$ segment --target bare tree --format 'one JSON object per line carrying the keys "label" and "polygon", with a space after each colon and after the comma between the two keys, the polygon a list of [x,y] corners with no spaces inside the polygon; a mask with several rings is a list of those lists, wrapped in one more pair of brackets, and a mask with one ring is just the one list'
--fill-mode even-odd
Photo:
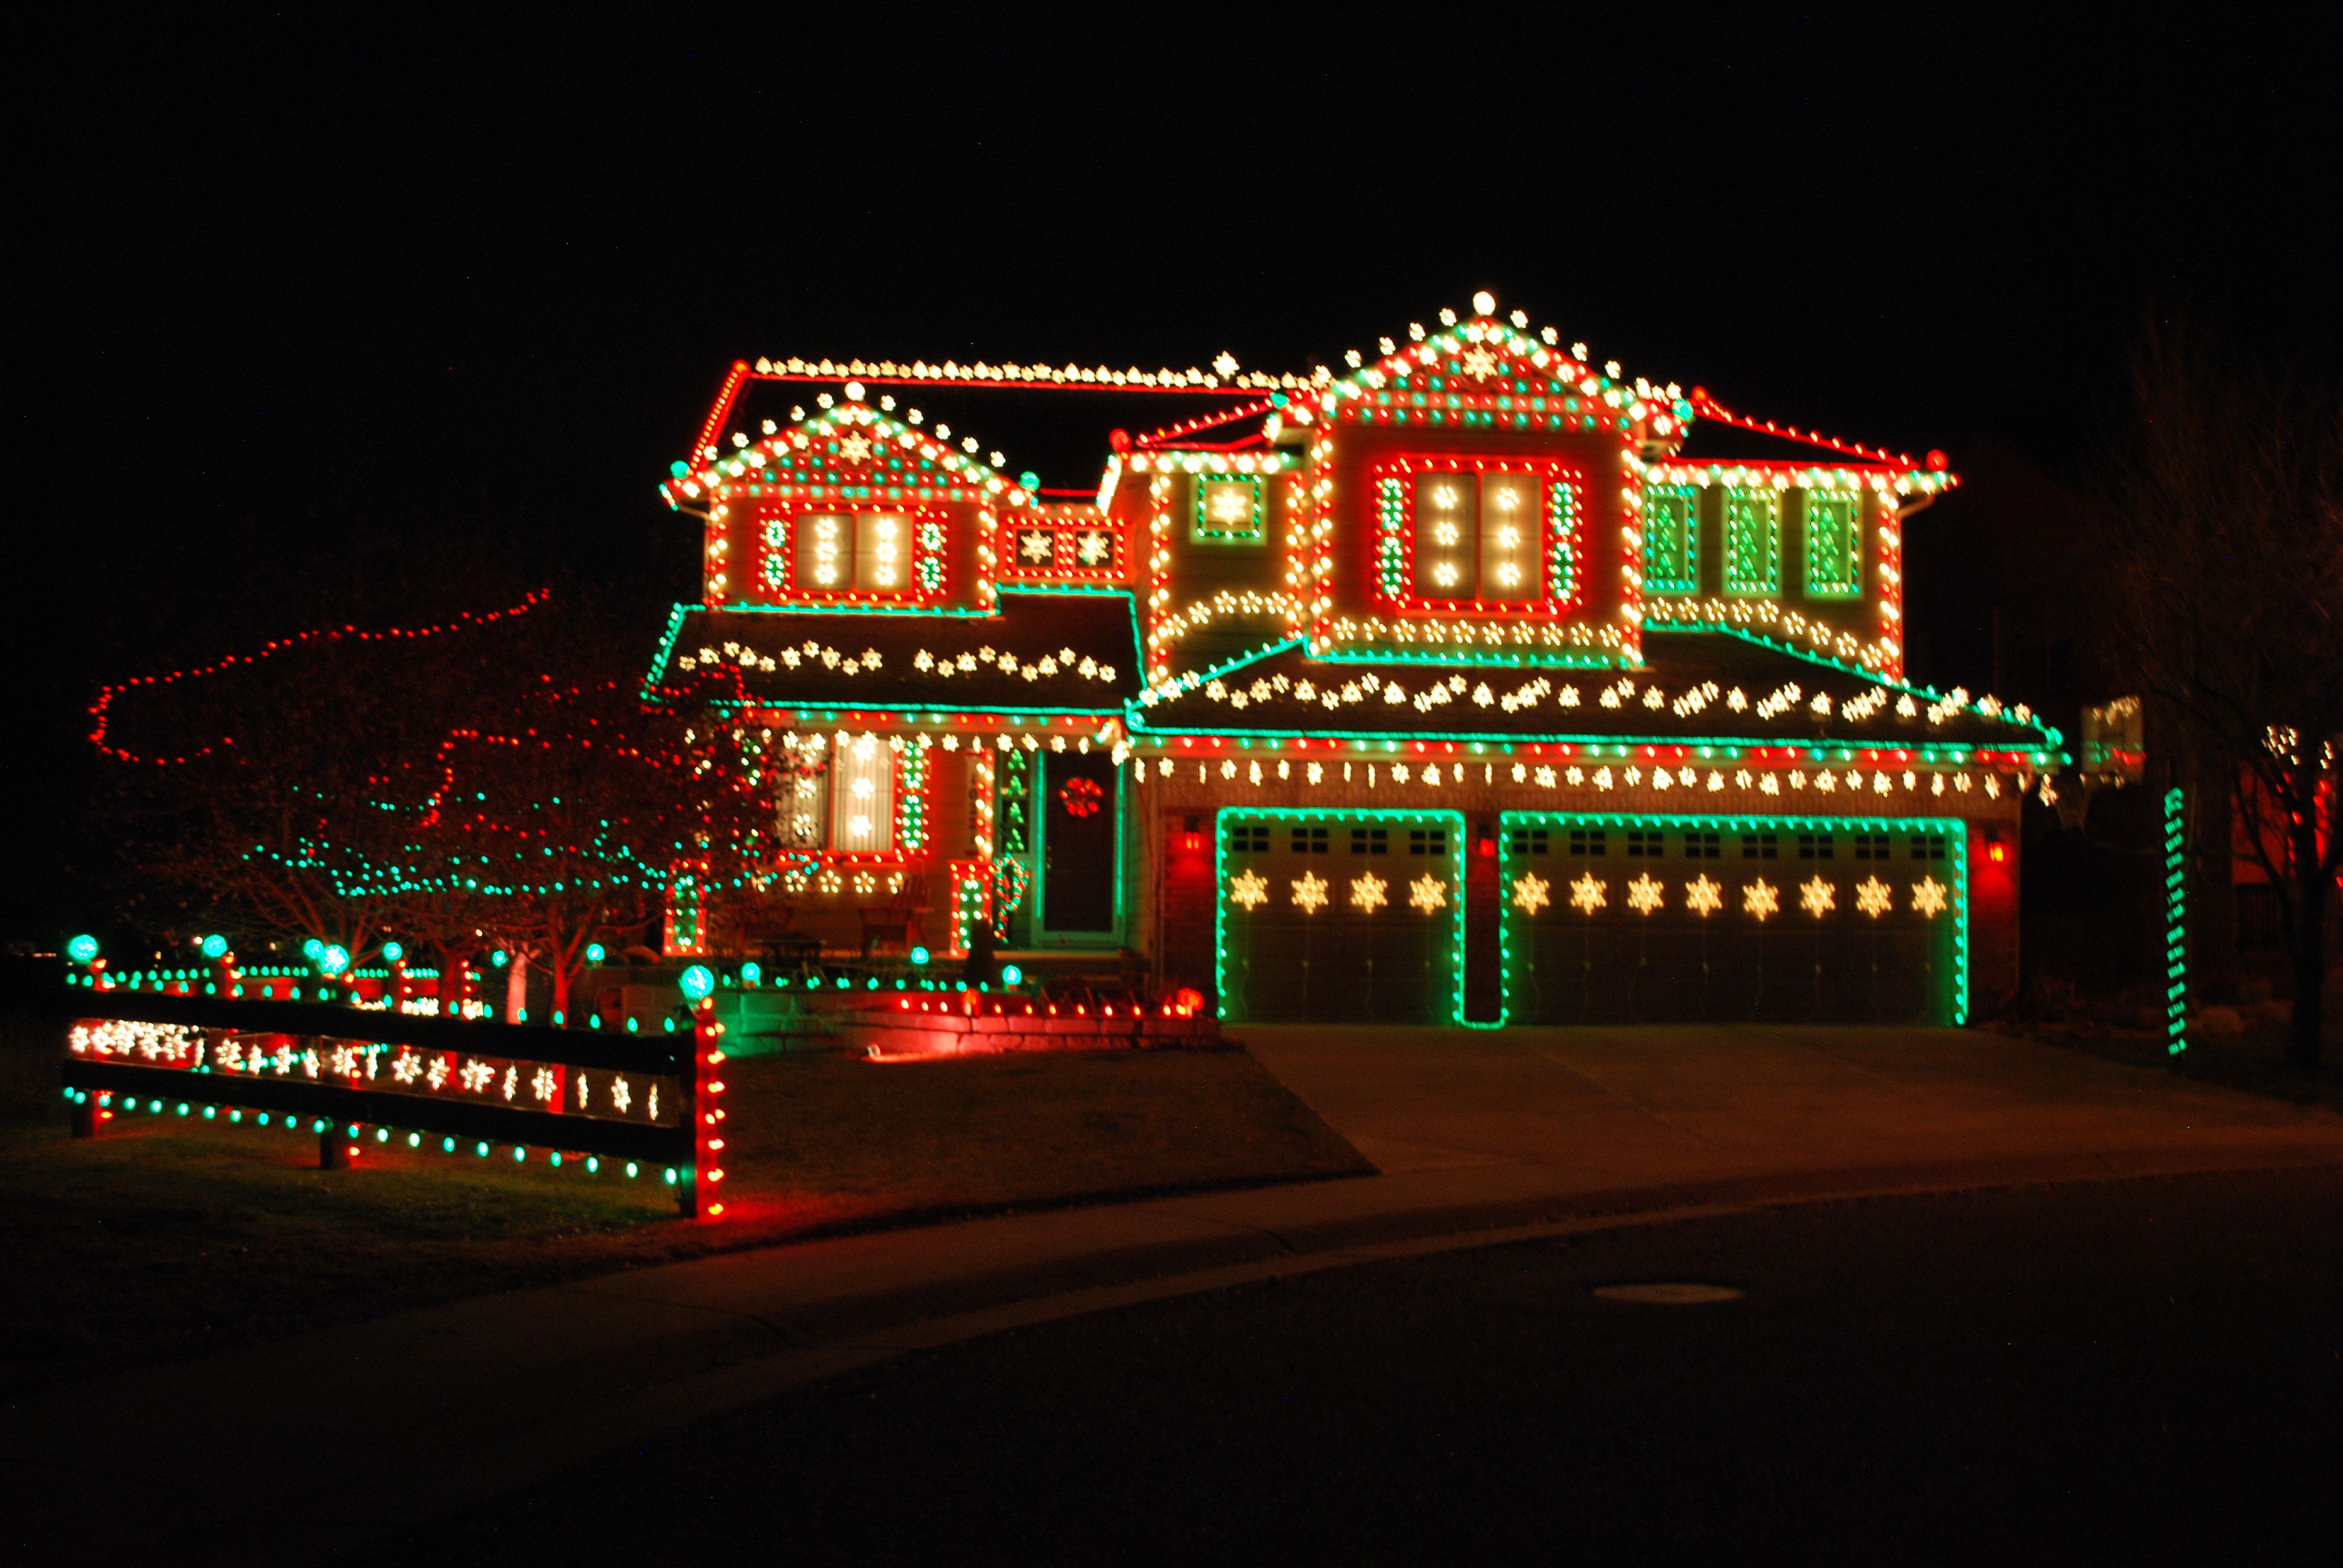
{"label": "bare tree", "polygon": [[2295,993],[2288,1060],[2305,1068],[2318,1063],[2326,930],[2343,860],[2337,747],[2343,735],[2343,401],[2335,389],[2248,363],[2187,328],[2149,325],[2132,363],[2133,425],[2107,467],[2105,584],[2120,657],[2176,730],[2185,777],[2215,784],[2197,792],[2197,864],[2225,898],[2231,859],[2241,851],[2259,864],[2276,889]]}

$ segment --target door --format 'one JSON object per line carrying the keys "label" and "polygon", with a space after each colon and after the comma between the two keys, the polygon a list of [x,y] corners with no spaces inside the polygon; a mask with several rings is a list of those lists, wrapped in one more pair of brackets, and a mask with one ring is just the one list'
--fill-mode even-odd
{"label": "door", "polygon": [[1039,809],[1042,864],[1040,914],[1043,932],[1054,936],[1111,936],[1118,930],[1121,830],[1118,791],[1120,773],[1107,754],[1045,751],[1042,755],[1042,790]]}

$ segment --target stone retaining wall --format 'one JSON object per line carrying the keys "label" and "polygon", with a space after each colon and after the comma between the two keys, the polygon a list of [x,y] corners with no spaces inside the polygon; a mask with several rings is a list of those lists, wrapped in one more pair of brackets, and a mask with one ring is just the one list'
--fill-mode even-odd
{"label": "stone retaining wall", "polygon": [[1009,1052],[1223,1048],[1217,1019],[1210,1017],[1058,1016],[1022,1012],[966,1012],[940,1006],[922,1012],[916,1005],[871,1009],[840,1015],[836,1029],[850,1050],[879,1060]]}

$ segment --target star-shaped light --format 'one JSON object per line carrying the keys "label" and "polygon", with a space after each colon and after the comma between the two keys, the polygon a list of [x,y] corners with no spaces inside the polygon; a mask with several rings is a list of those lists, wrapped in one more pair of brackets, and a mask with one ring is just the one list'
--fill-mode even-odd
{"label": "star-shaped light", "polygon": [[1461,357],[1461,364],[1468,374],[1476,377],[1487,377],[1495,372],[1497,366],[1496,357],[1484,347],[1474,347]]}
{"label": "star-shaped light", "polygon": [[1685,884],[1685,907],[1704,919],[1723,908],[1722,885],[1703,875]]}
{"label": "star-shaped light", "polygon": [[1931,920],[1947,907],[1946,888],[1931,876],[1924,876],[1922,879],[1912,886],[1912,908]]}
{"label": "star-shaped light", "polygon": [[1388,883],[1386,879],[1369,872],[1352,879],[1350,886],[1350,904],[1363,912],[1371,913],[1387,904],[1386,891]]}
{"label": "star-shaped light", "polygon": [[1761,923],[1778,911],[1780,907],[1777,890],[1761,878],[1745,886],[1743,906],[1745,912],[1755,917]]}
{"label": "star-shaped light", "polygon": [[1428,914],[1446,908],[1448,903],[1447,885],[1443,880],[1427,872],[1410,884],[1410,906],[1421,912]]}
{"label": "star-shaped light", "polygon": [[1268,881],[1249,869],[1232,879],[1230,886],[1230,900],[1250,912],[1265,901],[1268,894]]}
{"label": "star-shaped light", "polygon": [[1083,565],[1097,566],[1106,561],[1111,550],[1111,537],[1104,530],[1084,530],[1078,536],[1077,555]]}
{"label": "star-shaped light", "polygon": [[847,462],[858,464],[868,460],[871,454],[872,447],[870,441],[860,434],[853,434],[838,442],[838,452]]}
{"label": "star-shaped light", "polygon": [[1591,872],[1584,872],[1571,884],[1571,907],[1590,916],[1606,905],[1606,883],[1594,877]]}
{"label": "star-shaped light", "polygon": [[1313,914],[1328,902],[1328,882],[1312,871],[1305,873],[1304,878],[1292,880],[1292,902],[1307,914]]}
{"label": "star-shaped light", "polygon": [[1805,910],[1818,919],[1835,909],[1835,889],[1832,884],[1817,874],[1801,885],[1800,904]]}
{"label": "star-shaped light", "polygon": [[1860,911],[1875,920],[1893,909],[1892,893],[1888,884],[1875,876],[1865,878],[1856,888],[1856,907]]}
{"label": "star-shaped light", "polygon": [[1028,559],[1037,563],[1048,560],[1052,553],[1052,540],[1047,531],[1032,530],[1020,535],[1020,553]]}
{"label": "star-shaped light", "polygon": [[1662,907],[1664,901],[1664,884],[1644,872],[1628,884],[1628,905],[1641,915],[1648,916],[1652,911]]}
{"label": "star-shaped light", "polygon": [[1516,879],[1513,883],[1514,893],[1513,903],[1525,913],[1534,915],[1550,903],[1550,881],[1531,873]]}

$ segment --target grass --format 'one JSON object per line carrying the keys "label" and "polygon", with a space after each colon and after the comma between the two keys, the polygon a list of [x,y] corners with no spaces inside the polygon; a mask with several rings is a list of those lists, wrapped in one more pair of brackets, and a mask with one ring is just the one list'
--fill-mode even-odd
{"label": "grass", "polygon": [[1149,1192],[1364,1173],[1372,1167],[1242,1050],[998,1057],[884,1065],[823,1052],[739,1059],[729,1066],[731,1143],[723,1221],[681,1221],[663,1183],[545,1165],[419,1153],[372,1145],[354,1171],[318,1171],[315,1135],[141,1114],[98,1141],[70,1141],[55,1081],[55,1027],[12,1018],[0,1067],[0,1394],[79,1379],[116,1366],[176,1358],[459,1297],[855,1230]]}

